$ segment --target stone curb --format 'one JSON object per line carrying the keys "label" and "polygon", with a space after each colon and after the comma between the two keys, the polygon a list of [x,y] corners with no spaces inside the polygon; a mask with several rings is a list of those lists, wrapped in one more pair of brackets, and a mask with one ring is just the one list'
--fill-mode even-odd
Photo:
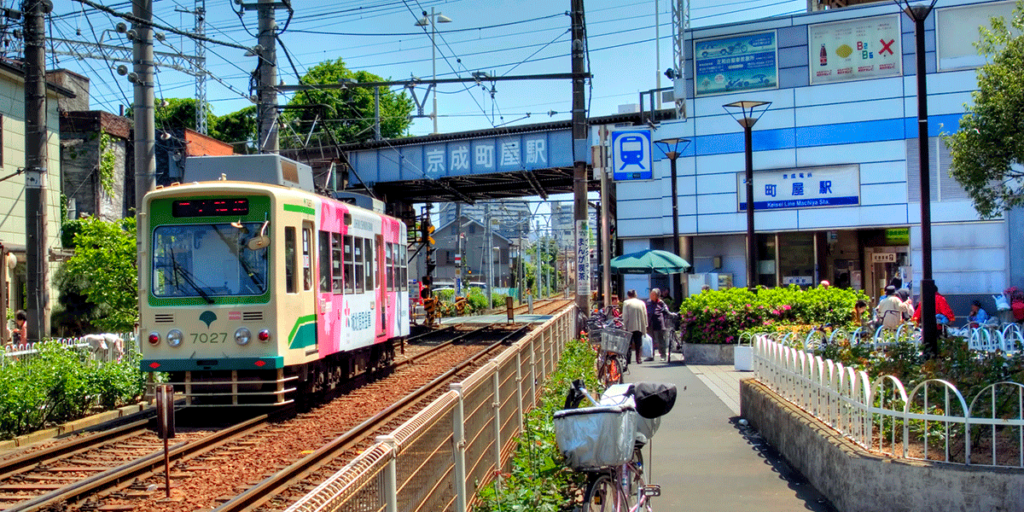
{"label": "stone curb", "polygon": [[141,402],[137,404],[122,407],[69,422],[53,428],[41,430],[17,437],[11,440],[0,442],[0,452],[23,448],[36,443],[77,432],[96,425],[144,412],[152,408],[151,404],[147,402]]}

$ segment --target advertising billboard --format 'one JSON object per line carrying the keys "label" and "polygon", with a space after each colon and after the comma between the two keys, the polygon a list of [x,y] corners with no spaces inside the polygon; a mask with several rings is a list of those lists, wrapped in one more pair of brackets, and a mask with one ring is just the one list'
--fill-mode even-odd
{"label": "advertising billboard", "polygon": [[901,38],[899,14],[808,26],[810,80],[811,84],[819,84],[900,75],[902,65]]}
{"label": "advertising billboard", "polygon": [[715,39],[698,40],[694,42],[695,96],[703,96],[753,90],[774,89],[778,87],[777,55],[777,40],[775,30]]}

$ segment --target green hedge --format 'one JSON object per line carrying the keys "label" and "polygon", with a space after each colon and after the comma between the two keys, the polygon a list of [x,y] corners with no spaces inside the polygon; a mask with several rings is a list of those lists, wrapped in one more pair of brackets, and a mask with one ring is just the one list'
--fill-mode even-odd
{"label": "green hedge", "polygon": [[[586,341],[576,340],[568,343],[556,370],[550,377],[544,388],[540,406],[530,411],[525,419],[524,431],[518,439],[518,446],[512,457],[510,472],[499,475],[496,481],[478,489],[479,502],[474,508],[475,512],[523,511],[572,511],[576,497],[584,491],[586,475],[567,468],[555,442],[553,414],[562,408],[572,380],[582,378],[593,395],[599,388],[594,369],[596,354]],[[585,400],[582,406],[591,405]]]}
{"label": "green hedge", "polygon": [[81,352],[58,343],[42,343],[39,355],[0,368],[0,439],[6,439],[82,417],[97,405],[109,408],[136,402],[144,390],[145,376],[140,369],[138,354],[124,357],[121,362],[97,363]]}
{"label": "green hedge", "polygon": [[741,331],[769,328],[777,324],[846,325],[852,321],[853,307],[858,300],[868,300],[861,291],[817,287],[804,290],[794,285],[789,287],[769,288],[759,287],[755,292],[742,287],[715,291],[706,291],[688,298],[680,305],[681,338],[684,342],[699,344],[727,344],[738,343]]}

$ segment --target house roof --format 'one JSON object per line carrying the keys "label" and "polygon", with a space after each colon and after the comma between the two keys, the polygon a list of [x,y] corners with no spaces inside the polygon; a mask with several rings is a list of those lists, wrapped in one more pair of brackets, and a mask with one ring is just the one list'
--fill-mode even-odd
{"label": "house roof", "polygon": [[[437,228],[436,227],[436,231],[442,231],[461,219],[465,219],[476,225],[486,229],[486,226],[480,222],[473,219],[473,218],[463,215],[459,219],[455,219],[444,224]],[[502,240],[511,245],[513,241],[501,235],[496,231],[492,230],[492,235]]]}
{"label": "house roof", "polygon": [[[5,72],[15,76],[23,81],[25,78],[25,73],[22,66],[9,60],[0,60],[0,72]],[[76,94],[71,90],[53,83],[47,80],[46,85],[48,90],[55,92],[68,98],[75,98]]]}

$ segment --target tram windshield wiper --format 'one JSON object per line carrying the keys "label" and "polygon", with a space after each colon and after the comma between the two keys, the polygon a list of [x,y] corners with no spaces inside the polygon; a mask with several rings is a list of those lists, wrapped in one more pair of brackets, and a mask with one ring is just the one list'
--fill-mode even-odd
{"label": "tram windshield wiper", "polygon": [[181,277],[185,282],[195,289],[198,294],[209,304],[213,304],[214,300],[210,296],[203,288],[196,283],[192,275],[177,263],[173,250],[169,246],[165,250],[169,252],[171,257],[172,267],[175,273]]}

